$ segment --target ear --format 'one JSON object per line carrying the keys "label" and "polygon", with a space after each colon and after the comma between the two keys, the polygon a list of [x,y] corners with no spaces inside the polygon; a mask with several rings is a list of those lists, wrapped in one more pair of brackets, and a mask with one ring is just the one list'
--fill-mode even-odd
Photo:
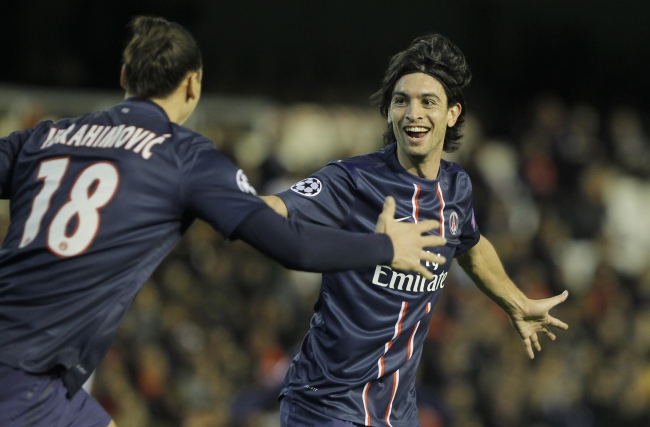
{"label": "ear", "polygon": [[126,67],[124,64],[121,69],[120,78],[120,85],[122,89],[127,90],[126,77]]}
{"label": "ear", "polygon": [[198,72],[191,72],[187,78],[186,95],[186,101],[197,99],[200,94],[200,76]]}
{"label": "ear", "polygon": [[463,107],[459,104],[461,103],[457,103],[448,109],[448,119],[447,126],[449,127],[453,127],[461,113]]}

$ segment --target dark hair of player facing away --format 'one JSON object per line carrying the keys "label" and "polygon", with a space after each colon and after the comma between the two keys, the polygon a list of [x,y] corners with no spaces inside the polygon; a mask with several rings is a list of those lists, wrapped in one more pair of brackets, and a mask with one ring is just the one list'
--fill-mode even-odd
{"label": "dark hair of player facing away", "polygon": [[[380,89],[370,97],[372,104],[378,106],[383,117],[387,118],[395,83],[405,75],[419,72],[427,74],[437,79],[443,87],[448,99],[448,105],[460,103],[462,110],[454,126],[447,129],[443,146],[444,152],[454,152],[461,146],[462,129],[465,119],[466,108],[462,89],[468,85],[471,79],[472,75],[463,53],[447,38],[438,34],[429,34],[415,39],[407,49],[398,53],[391,58]],[[396,138],[391,125],[389,123],[388,130],[384,135],[384,142],[388,144],[395,142]]]}
{"label": "dark hair of player facing away", "polygon": [[192,35],[180,25],[158,17],[139,16],[133,19],[129,25],[133,34],[123,53],[123,62],[125,67],[126,81],[126,91],[133,96],[143,98],[162,98],[167,96],[175,90],[188,73],[198,71],[202,68],[202,57],[199,47]]}

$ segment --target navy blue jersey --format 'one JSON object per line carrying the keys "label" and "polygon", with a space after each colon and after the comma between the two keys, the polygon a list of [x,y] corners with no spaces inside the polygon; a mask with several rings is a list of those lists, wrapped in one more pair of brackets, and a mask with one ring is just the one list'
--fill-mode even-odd
{"label": "navy blue jersey", "polygon": [[125,313],[141,286],[195,218],[202,218],[227,238],[248,215],[266,206],[254,193],[242,171],[214,148],[211,141],[188,129],[170,122],[164,110],[149,100],[128,99],[108,110],[58,122],[44,121],[32,129],[14,133],[0,140],[0,197],[11,199],[11,224],[0,253],[0,363],[35,373],[60,369],[68,389],[74,393],[96,367],[108,348]]}
{"label": "navy blue jersey", "polygon": [[417,222],[428,219],[439,219],[441,226],[436,232],[447,240],[446,246],[431,249],[447,258],[445,265],[426,263],[435,276],[429,280],[420,275],[393,270],[387,266],[325,274],[309,330],[287,374],[282,394],[329,416],[365,425],[405,427],[418,426],[415,392],[416,372],[435,303],[441,295],[452,259],[468,250],[478,242],[480,235],[473,215],[471,182],[466,172],[457,165],[443,160],[437,180],[422,179],[407,172],[397,161],[396,145],[392,144],[381,151],[329,164],[312,176],[293,185],[291,189],[279,194],[289,210],[289,217],[355,231],[373,231],[386,195],[396,198],[396,221]]}

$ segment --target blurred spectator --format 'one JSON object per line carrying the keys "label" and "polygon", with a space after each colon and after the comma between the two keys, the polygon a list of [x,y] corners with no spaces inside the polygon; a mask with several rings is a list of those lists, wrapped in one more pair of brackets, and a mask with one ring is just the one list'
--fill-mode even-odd
{"label": "blurred spectator", "polygon": [[644,128],[641,114],[637,111],[629,107],[621,106],[614,109],[609,118],[609,137],[615,160],[622,169],[627,173],[646,178],[650,175],[650,162],[647,161],[650,157],[650,138],[647,129]]}

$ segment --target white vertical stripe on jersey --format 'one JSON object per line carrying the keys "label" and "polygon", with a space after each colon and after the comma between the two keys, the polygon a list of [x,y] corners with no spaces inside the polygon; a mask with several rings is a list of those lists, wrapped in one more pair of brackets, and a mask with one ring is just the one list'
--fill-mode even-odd
{"label": "white vertical stripe on jersey", "polygon": [[363,402],[365,413],[365,423],[363,423],[367,426],[371,426],[370,425],[371,420],[368,407],[368,393],[371,382],[369,382],[364,386],[363,397]]}
{"label": "white vertical stripe on jersey", "polygon": [[386,424],[390,427],[392,427],[392,424],[390,422],[390,414],[391,416],[393,402],[396,394],[397,389],[399,385],[399,370],[396,370],[393,376],[394,381],[393,386],[391,398],[389,404],[387,408],[385,419]]}
{"label": "white vertical stripe on jersey", "polygon": [[408,361],[412,357],[413,351],[413,343],[415,335],[419,327],[420,323],[420,321],[418,321],[415,326],[413,331],[409,339],[408,350],[407,359]]}
{"label": "white vertical stripe on jersey", "polygon": [[439,218],[440,226],[440,236],[444,238],[445,238],[445,228],[444,226],[445,222],[444,215],[444,211],[445,203],[442,191],[440,185],[440,183],[438,183],[437,188],[437,192],[438,198],[440,202],[440,207],[439,211],[440,219]]}
{"label": "white vertical stripe on jersey", "polygon": [[414,222],[417,223],[419,222],[419,202],[418,197],[419,199],[420,188],[417,184],[413,184],[414,188],[414,192],[412,198],[412,217],[414,218]]}

